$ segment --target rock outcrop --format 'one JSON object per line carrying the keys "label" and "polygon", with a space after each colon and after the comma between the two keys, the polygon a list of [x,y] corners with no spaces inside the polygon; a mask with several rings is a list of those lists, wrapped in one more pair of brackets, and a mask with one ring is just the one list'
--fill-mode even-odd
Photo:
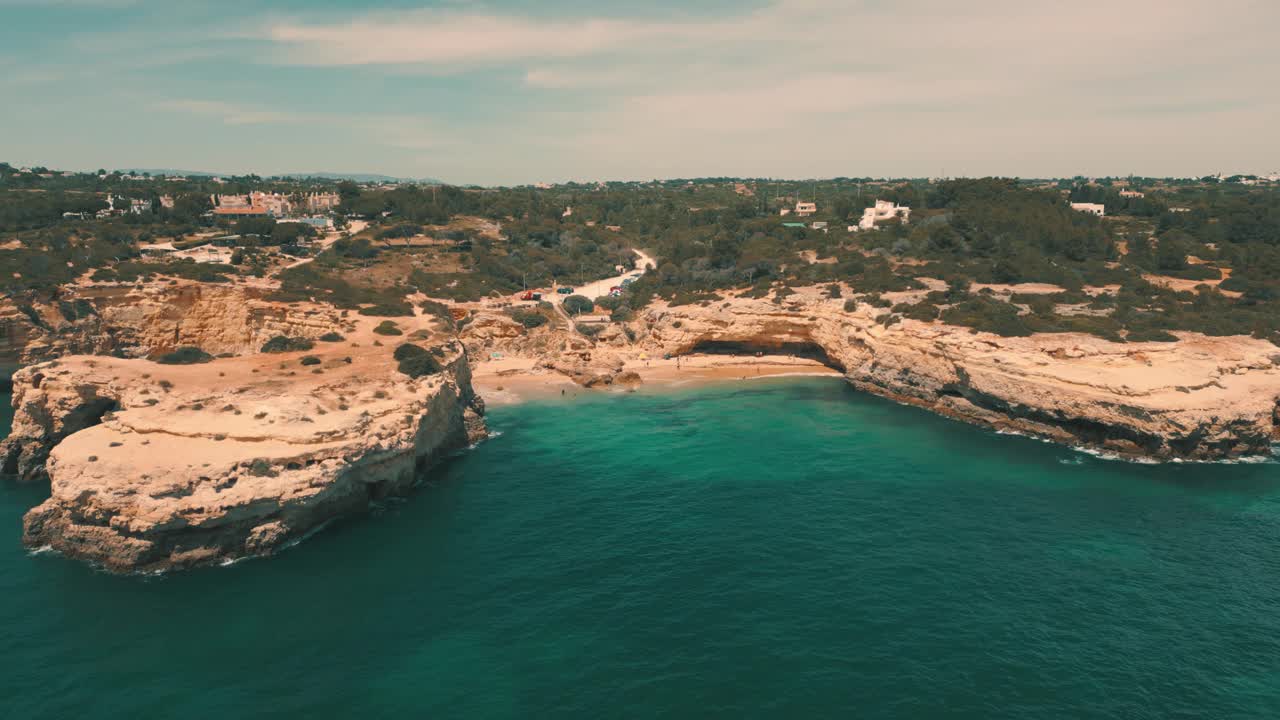
{"label": "rock outcrop", "polygon": [[864,304],[845,312],[843,299],[827,299],[813,288],[779,302],[740,298],[702,305],[652,306],[634,327],[643,335],[642,345],[652,353],[673,353],[763,350],[812,353],[843,372],[851,384],[860,389],[977,424],[1127,456],[1163,459],[1217,460],[1270,454],[1280,391],[1280,347],[1248,337],[1212,337],[1182,332],[1177,343],[1116,343],[1081,334],[1053,334],[1008,338],[943,324],[900,319],[885,325],[886,310]]}
{"label": "rock outcrop", "polygon": [[22,301],[9,298],[0,299],[0,382],[4,382],[20,367],[68,355],[84,354],[147,357],[167,352],[183,346],[196,346],[212,354],[244,354],[256,352],[269,338],[279,335],[314,338],[344,323],[342,311],[327,305],[308,303],[284,303],[268,300],[269,289],[241,284],[203,283],[183,280],[131,284],[95,283],[64,286],[53,299]]}
{"label": "rock outcrop", "polygon": [[[405,337],[391,339],[371,332],[381,318],[351,318],[345,341],[318,344],[310,351],[226,358],[199,365],[173,366],[137,359],[76,356],[24,368],[14,378],[16,416],[10,438],[0,448],[4,469],[31,480],[48,476],[52,496],[25,516],[23,541],[31,547],[48,547],[120,572],[159,571],[267,554],[338,517],[360,512],[382,497],[404,493],[421,480],[423,467],[484,436],[483,403],[472,393],[468,358],[462,345],[437,329],[431,317],[397,318]],[[392,350],[406,338],[433,353],[443,370],[416,378],[400,373]]]}

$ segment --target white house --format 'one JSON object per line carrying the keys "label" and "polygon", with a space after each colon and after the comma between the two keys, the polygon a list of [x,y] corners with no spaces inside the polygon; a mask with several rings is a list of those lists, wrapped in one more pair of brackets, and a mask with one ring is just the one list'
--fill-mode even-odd
{"label": "white house", "polygon": [[817,212],[816,202],[804,202],[798,201],[795,206],[795,213],[801,217],[806,217]]}
{"label": "white house", "polygon": [[876,222],[897,218],[904,223],[908,222],[911,208],[904,206],[899,206],[890,201],[877,200],[874,206],[865,208],[857,229],[864,230],[874,229]]}
{"label": "white house", "polygon": [[1105,216],[1105,205],[1098,203],[1071,203],[1071,208],[1075,210],[1092,214],[1099,217]]}
{"label": "white house", "polygon": [[1121,197],[1126,198],[1144,198],[1145,196],[1144,192],[1134,190],[1122,189],[1119,193]]}

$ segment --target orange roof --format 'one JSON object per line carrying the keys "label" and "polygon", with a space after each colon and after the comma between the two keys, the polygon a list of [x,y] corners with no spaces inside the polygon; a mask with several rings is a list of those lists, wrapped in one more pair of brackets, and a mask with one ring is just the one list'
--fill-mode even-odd
{"label": "orange roof", "polygon": [[220,207],[213,210],[213,214],[234,215],[268,214],[266,208],[255,206],[249,207]]}

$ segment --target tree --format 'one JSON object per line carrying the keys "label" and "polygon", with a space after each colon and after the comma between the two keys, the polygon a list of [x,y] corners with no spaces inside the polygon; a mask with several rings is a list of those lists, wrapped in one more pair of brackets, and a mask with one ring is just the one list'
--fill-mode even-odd
{"label": "tree", "polygon": [[1175,271],[1185,269],[1187,264],[1188,245],[1185,234],[1177,231],[1171,231],[1158,238],[1156,254],[1156,267],[1162,271]]}
{"label": "tree", "polygon": [[578,295],[571,295],[565,299],[564,304],[565,310],[572,315],[578,315],[593,310],[594,304],[592,301],[584,296]]}

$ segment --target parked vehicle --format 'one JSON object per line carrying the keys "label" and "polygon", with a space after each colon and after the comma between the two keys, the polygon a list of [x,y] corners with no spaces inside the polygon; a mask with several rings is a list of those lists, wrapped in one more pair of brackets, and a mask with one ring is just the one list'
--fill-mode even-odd
{"label": "parked vehicle", "polygon": [[520,297],[521,300],[528,301],[540,301],[542,297],[542,293],[531,291],[525,291]]}
{"label": "parked vehicle", "polygon": [[559,294],[568,295],[573,294],[575,290],[571,287],[564,286],[557,288],[556,292]]}

